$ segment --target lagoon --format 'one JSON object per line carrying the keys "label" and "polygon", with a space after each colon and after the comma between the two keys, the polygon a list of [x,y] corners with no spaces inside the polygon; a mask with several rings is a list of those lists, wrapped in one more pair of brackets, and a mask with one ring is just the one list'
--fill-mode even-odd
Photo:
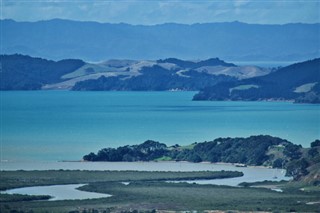
{"label": "lagoon", "polygon": [[320,137],[320,105],[302,104],[295,104],[287,102],[227,102],[191,101],[195,92],[84,92],[62,91],[1,91],[1,156],[2,162],[9,161],[13,162],[40,161],[80,160],[82,156],[91,152],[95,152],[102,148],[138,144],[150,139],[171,145],[178,144],[183,145],[210,140],[220,137],[247,137],[252,135],[267,134],[280,137],[308,148],[311,142]]}
{"label": "lagoon", "polygon": [[[184,182],[202,184],[208,184],[234,186],[238,186],[238,184],[243,182],[272,181],[291,180],[291,178],[285,176],[285,170],[276,169],[272,169],[264,167],[236,167],[235,165],[223,163],[208,163],[172,162],[41,162],[25,163],[11,162],[2,162],[2,170],[19,170],[21,169],[29,171],[36,170],[56,170],[61,169],[68,170],[72,170],[111,171],[126,171],[130,170],[139,171],[217,171],[225,170],[230,171],[242,171],[244,176],[240,177],[219,179],[205,180],[179,181],[167,181],[170,182]],[[66,185],[40,186],[18,188],[7,190],[1,193],[16,194],[41,195],[51,195],[51,201],[59,200],[82,199],[90,199],[108,197],[112,195],[81,191],[76,189],[86,184],[70,184]],[[128,182],[120,182],[125,185],[131,184]],[[277,176],[277,180],[273,178]]]}
{"label": "lagoon", "polygon": [[15,194],[36,195],[49,195],[53,198],[48,199],[51,201],[64,200],[92,199],[110,197],[111,197],[111,195],[99,193],[90,192],[82,191],[78,190],[77,188],[84,186],[86,184],[69,184],[68,185],[64,185],[42,186],[26,187],[7,190],[0,193],[9,194]]}
{"label": "lagoon", "polygon": [[[224,163],[201,163],[179,162],[3,162],[1,169],[9,171],[20,170],[32,171],[33,170],[57,170],[61,169],[66,170],[80,170],[103,171],[125,171],[129,170],[138,171],[206,171],[219,171],[223,170],[228,171],[240,171],[244,174],[242,177],[219,179],[208,180],[186,181],[191,183],[195,182],[201,184],[210,184],[236,186],[242,182],[254,182],[267,180],[272,181],[290,180],[293,178],[285,176],[285,171],[280,169],[272,169],[264,167],[236,167],[235,165]],[[277,180],[273,178],[277,176]]]}

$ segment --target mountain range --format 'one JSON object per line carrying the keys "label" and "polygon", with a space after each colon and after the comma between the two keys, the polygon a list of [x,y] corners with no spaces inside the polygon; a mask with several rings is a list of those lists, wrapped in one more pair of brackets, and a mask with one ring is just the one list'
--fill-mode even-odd
{"label": "mountain range", "polygon": [[89,63],[81,60],[69,59],[58,61],[54,61],[22,55],[15,54],[13,55],[1,55],[2,72],[0,89],[5,90],[27,90],[44,89],[85,90],[150,90],[156,91],[167,90],[199,90],[207,86],[211,86],[223,81],[233,81],[267,74],[273,70],[254,66],[237,66],[234,64],[225,62],[217,58],[213,58],[200,61],[188,61],[172,58],[150,61],[152,60],[109,60],[98,63]]}
{"label": "mountain range", "polygon": [[67,58],[80,58],[87,61],[100,61],[107,58],[128,59],[144,59],[153,60],[170,57],[187,59],[202,58],[209,58],[213,56],[218,56],[229,61],[301,61],[320,56],[319,48],[320,24],[304,24],[298,23],[294,24],[276,25],[249,24],[238,22],[194,24],[190,25],[169,23],[149,26],[140,25],[100,23],[96,22],[85,22],[57,19],[33,22],[18,22],[11,19],[0,20],[2,41],[2,54],[13,54],[18,53],[55,60],[59,60]]}
{"label": "mountain range", "polygon": [[88,91],[176,91],[180,90],[187,91],[199,91],[192,100],[211,100],[254,101],[269,100],[291,101],[305,103],[320,103],[320,58],[293,64],[285,67],[272,69],[253,66],[238,66],[232,63],[228,63],[218,58],[212,58],[205,60],[184,60],[173,58],[154,60],[109,60],[97,63],[91,63],[76,59],[67,59],[55,61],[23,55],[16,54],[12,55],[1,55],[0,59],[1,65],[1,79],[0,90],[65,90]]}

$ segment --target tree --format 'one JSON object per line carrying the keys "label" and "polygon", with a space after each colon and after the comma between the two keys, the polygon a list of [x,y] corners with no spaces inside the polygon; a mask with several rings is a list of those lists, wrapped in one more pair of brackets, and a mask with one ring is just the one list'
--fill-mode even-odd
{"label": "tree", "polygon": [[318,139],[316,140],[315,141],[311,143],[311,147],[315,147],[320,146],[320,140]]}

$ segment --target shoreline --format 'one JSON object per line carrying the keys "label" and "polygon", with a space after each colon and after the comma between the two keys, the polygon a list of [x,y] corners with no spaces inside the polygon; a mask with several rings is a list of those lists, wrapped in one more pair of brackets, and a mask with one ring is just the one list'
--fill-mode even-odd
{"label": "shoreline", "polygon": [[277,169],[270,166],[256,166],[243,164],[237,163],[218,162],[203,161],[198,163],[186,161],[174,161],[170,160],[166,161],[95,161],[77,160],[60,160],[62,161],[57,161],[55,162],[68,163],[181,163],[200,164],[204,164],[219,165],[223,165],[239,167],[246,168],[246,167],[253,168],[260,168]]}
{"label": "shoreline", "polygon": [[[121,164],[125,166],[130,164],[135,165],[142,165],[151,164],[149,165],[156,164],[161,165],[167,164],[171,164],[182,165],[197,165],[220,166],[225,166],[240,169],[247,169],[245,168],[254,169],[272,169],[281,171],[286,169],[281,169],[273,168],[270,166],[257,166],[240,164],[236,163],[218,162],[213,163],[211,162],[205,161],[197,163],[185,161],[136,161],[132,162],[122,161],[117,161],[113,162],[109,161],[96,161],[74,160],[69,160],[47,161],[13,161],[7,160],[1,162],[2,166],[4,165],[17,164],[22,164],[22,166],[26,166],[30,165],[35,164],[46,166],[49,164],[55,165],[57,167],[61,165],[62,167],[51,169],[33,169],[36,170],[42,170],[40,171],[47,170],[77,170],[80,168],[75,168],[71,169],[68,167],[64,168],[62,166],[83,165],[90,165],[88,164],[105,165],[117,164],[119,165]],[[0,172],[1,171],[16,171],[21,170],[32,171],[28,168],[1,168]],[[105,172],[106,171],[118,170],[113,168],[111,170],[106,168]],[[90,169],[85,169],[83,168],[79,170],[92,170]],[[131,170],[134,171],[144,171],[142,170]],[[212,169],[211,167],[207,169]],[[197,169],[193,171],[198,171]],[[153,170],[156,171],[158,170]],[[167,170],[170,171],[172,170]]]}

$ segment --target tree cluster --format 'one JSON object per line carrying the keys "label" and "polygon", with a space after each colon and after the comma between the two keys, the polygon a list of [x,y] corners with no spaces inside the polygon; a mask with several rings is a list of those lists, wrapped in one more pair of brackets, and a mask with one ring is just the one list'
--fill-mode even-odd
{"label": "tree cluster", "polygon": [[148,140],[143,143],[139,145],[128,146],[125,146],[117,148],[106,148],[102,149],[96,154],[92,153],[92,152],[89,154],[84,156],[83,159],[87,161],[109,161],[113,162],[118,161],[125,161],[129,162],[136,161],[149,161],[154,160],[163,156],[167,154],[168,152],[167,147],[165,144],[150,140]]}

